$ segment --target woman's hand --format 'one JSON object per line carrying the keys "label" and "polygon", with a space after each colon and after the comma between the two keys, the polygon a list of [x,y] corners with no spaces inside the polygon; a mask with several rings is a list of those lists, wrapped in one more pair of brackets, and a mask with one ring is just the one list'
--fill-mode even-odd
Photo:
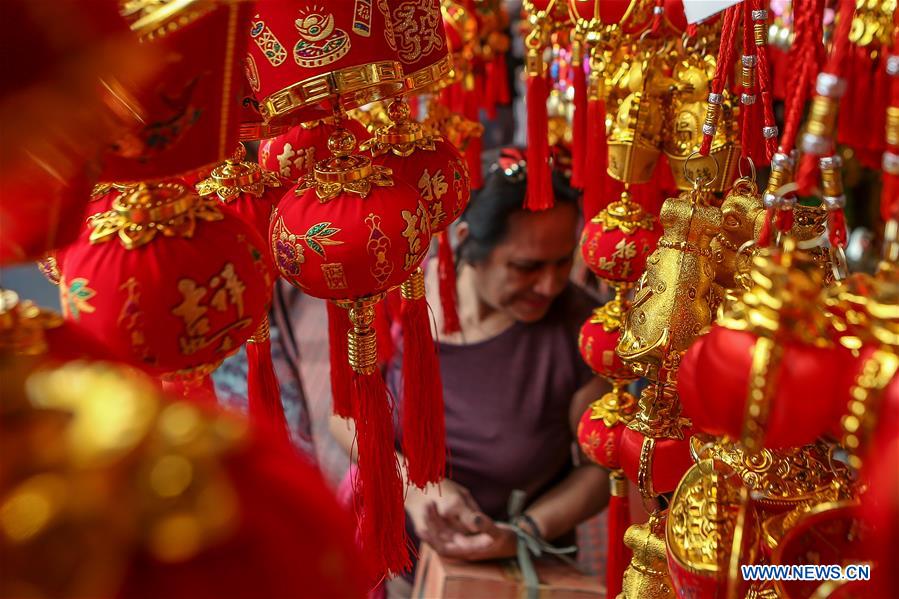
{"label": "woman's hand", "polygon": [[409,489],[405,506],[412,520],[417,535],[444,556],[470,560],[480,560],[512,556],[516,551],[516,535],[510,528],[498,525],[483,512],[466,489],[450,480],[445,480],[437,485],[430,485],[423,490],[413,487]]}

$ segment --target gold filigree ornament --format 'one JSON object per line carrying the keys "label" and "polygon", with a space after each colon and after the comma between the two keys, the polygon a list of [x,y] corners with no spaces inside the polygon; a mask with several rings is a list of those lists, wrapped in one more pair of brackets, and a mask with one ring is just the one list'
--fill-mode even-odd
{"label": "gold filigree ornament", "polygon": [[180,183],[164,182],[160,183],[141,183],[132,190],[115,199],[110,210],[92,216],[87,220],[92,230],[89,239],[91,244],[105,243],[116,235],[123,246],[129,250],[140,247],[150,242],[159,234],[169,237],[192,238],[197,220],[208,221],[222,220],[223,216],[216,200],[210,197],[202,198]]}
{"label": "gold filigree ornament", "polygon": [[[239,523],[239,501],[222,460],[246,440],[246,424],[227,416],[210,416],[187,402],[163,402],[156,384],[140,372],[123,366],[99,362],[70,362],[56,368],[40,368],[28,374],[20,391],[28,401],[21,426],[5,426],[4,447],[41,447],[40,451],[15,451],[8,455],[16,466],[0,485],[0,545],[11,574],[0,584],[5,596],[97,597],[114,595],[129,560],[140,549],[161,562],[184,562],[229,537]],[[60,550],[74,547],[80,551]]]}
{"label": "gold filigree ornament", "polygon": [[216,195],[221,202],[227,204],[237,199],[244,193],[257,197],[262,196],[268,188],[276,188],[281,187],[281,181],[276,173],[261,168],[257,163],[244,161],[246,152],[241,144],[233,159],[229,159],[215,167],[208,178],[196,184],[196,191],[202,197]]}
{"label": "gold filigree ornament", "polygon": [[602,223],[604,231],[618,229],[623,233],[629,235],[640,229],[652,230],[654,226],[654,217],[644,210],[641,205],[632,201],[629,191],[623,191],[619,200],[612,202],[592,219],[594,223]]}
{"label": "gold filigree ornament", "polygon": [[624,542],[633,552],[632,558],[624,574],[622,584],[622,592],[617,599],[675,599],[676,595],[675,589],[668,572],[667,553],[665,542],[665,520],[654,512],[647,523],[629,526],[625,533]]}
{"label": "gold filigree ornament", "polygon": [[636,410],[636,398],[625,390],[625,385],[621,380],[609,379],[612,384],[612,389],[590,405],[590,420],[602,420],[607,428],[611,428],[620,422],[626,426],[633,418]]}
{"label": "gold filigree ornament", "polygon": [[666,541],[669,559],[673,564],[670,575],[677,582],[681,596],[720,596],[720,590],[728,589],[727,597],[737,597],[735,592],[741,580],[739,569],[740,564],[754,564],[757,550],[758,525],[750,504],[748,490],[733,470],[721,461],[703,460],[690,468],[681,480],[672,498],[666,524]]}
{"label": "gold filigree ornament", "polygon": [[42,309],[28,300],[21,301],[16,293],[10,290],[0,289],[0,355],[12,355],[35,356],[45,353],[48,349],[44,331],[51,328],[56,328],[64,324],[61,316],[53,312]]}
{"label": "gold filigree ornament", "polygon": [[353,154],[356,144],[355,135],[344,129],[338,129],[329,137],[328,146],[334,157],[316,163],[312,174],[302,178],[295,191],[295,195],[301,195],[310,188],[314,188],[317,196],[322,203],[328,202],[342,193],[354,194],[364,199],[369,193],[373,186],[388,187],[393,185],[391,169],[373,164],[370,159],[360,154]]}
{"label": "gold filigree ornament", "polygon": [[390,152],[397,156],[408,157],[417,150],[435,151],[435,142],[443,138],[431,132],[426,131],[421,124],[411,119],[411,111],[407,102],[403,100],[394,100],[387,106],[387,115],[392,123],[376,128],[373,137],[360,145],[360,151],[370,151],[373,156],[380,156]]}

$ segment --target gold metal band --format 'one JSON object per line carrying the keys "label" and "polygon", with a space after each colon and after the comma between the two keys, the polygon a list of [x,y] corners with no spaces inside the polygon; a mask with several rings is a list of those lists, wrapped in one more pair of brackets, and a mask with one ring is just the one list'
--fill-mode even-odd
{"label": "gold metal band", "polygon": [[414,271],[407,280],[400,285],[401,295],[404,300],[419,300],[425,298],[425,286],[423,270],[419,267]]}
{"label": "gold metal band", "polygon": [[779,366],[783,348],[767,337],[758,337],[753,349],[748,391],[746,401],[744,423],[741,440],[748,453],[757,453],[762,449],[764,442],[765,427],[767,423],[774,386],[772,371],[772,366]]}
{"label": "gold metal band", "polygon": [[637,480],[637,484],[641,494],[645,500],[654,500],[656,496],[652,481],[653,477],[653,467],[654,459],[655,439],[650,437],[644,437],[639,458],[639,462]]}
{"label": "gold metal band", "polygon": [[408,94],[432,87],[436,87],[441,85],[445,81],[453,76],[454,68],[453,60],[451,55],[448,54],[438,61],[411,74],[405,77],[405,82]]}

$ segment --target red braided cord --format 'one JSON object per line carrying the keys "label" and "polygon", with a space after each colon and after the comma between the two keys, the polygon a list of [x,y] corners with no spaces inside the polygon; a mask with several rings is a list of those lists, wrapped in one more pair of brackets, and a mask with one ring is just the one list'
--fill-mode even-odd
{"label": "red braided cord", "polygon": [[838,8],[837,23],[834,31],[832,51],[823,71],[842,78],[847,62],[846,58],[851,44],[849,38],[852,23],[856,4],[855,0],[839,0]]}
{"label": "red braided cord", "polygon": [[780,151],[788,156],[794,148],[804,107],[812,89],[813,82],[818,70],[820,48],[823,48],[822,29],[824,4],[824,0],[796,0],[793,4],[793,29],[795,37],[788,56],[788,63],[795,67],[791,74],[788,87],[794,93],[787,99],[783,134],[780,141]]}
{"label": "red braided cord", "polygon": [[[760,131],[756,125],[758,112],[756,104],[743,104],[741,106],[741,158],[754,159],[755,149]],[[744,2],[743,13],[743,57],[757,57],[756,49],[754,41],[751,10],[748,2]],[[743,94],[751,96],[755,93],[755,81],[743,82]]]}
{"label": "red braided cord", "polygon": [[[762,127],[776,127],[773,105],[772,85],[770,73],[770,65],[767,44],[756,49],[758,58],[757,71],[759,96],[763,112],[763,118]],[[777,136],[764,139],[766,161],[770,162],[777,149]],[[752,10],[760,10],[766,5],[760,0],[752,0]]]}
{"label": "red braided cord", "polygon": [[[724,88],[732,71],[734,55],[736,50],[734,40],[740,17],[740,6],[736,5],[727,9],[724,15],[718,57],[717,57],[715,74],[711,86],[711,93],[720,94]],[[700,154],[704,156],[708,155],[710,151],[713,135],[704,134]]]}

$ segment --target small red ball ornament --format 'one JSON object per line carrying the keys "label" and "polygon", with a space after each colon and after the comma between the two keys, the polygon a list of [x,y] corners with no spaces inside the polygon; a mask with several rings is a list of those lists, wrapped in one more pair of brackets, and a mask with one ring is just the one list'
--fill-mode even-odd
{"label": "small red ball ornament", "polygon": [[221,210],[217,200],[199,197],[183,184],[171,183],[145,184],[108,191],[116,196],[109,210],[89,218],[90,232],[59,253],[60,293],[63,316],[77,322],[107,344],[119,356],[159,376],[194,378],[211,372],[253,334],[265,316],[271,295],[271,266],[258,233],[242,220]]}
{"label": "small red ball ornament", "polygon": [[655,226],[655,218],[643,210],[641,206],[630,200],[629,194],[625,191],[620,200],[610,204],[585,225],[581,241],[581,252],[587,266],[602,279],[619,282],[633,283],[637,281],[645,269],[647,257],[653,252],[661,235],[661,227]]}
{"label": "small red ball ornament", "polygon": [[582,357],[588,366],[597,374],[608,379],[624,381],[632,380],[636,378],[631,368],[622,361],[615,351],[620,334],[621,321],[625,309],[622,301],[614,300],[599,308],[585,321],[580,330],[578,340],[579,349]]}
{"label": "small red ball ornament", "polygon": [[645,496],[674,491],[683,476],[693,464],[690,449],[690,431],[685,431],[682,439],[647,437],[637,431],[627,427],[622,434],[620,446],[620,456],[622,468],[629,479],[637,484]]}

